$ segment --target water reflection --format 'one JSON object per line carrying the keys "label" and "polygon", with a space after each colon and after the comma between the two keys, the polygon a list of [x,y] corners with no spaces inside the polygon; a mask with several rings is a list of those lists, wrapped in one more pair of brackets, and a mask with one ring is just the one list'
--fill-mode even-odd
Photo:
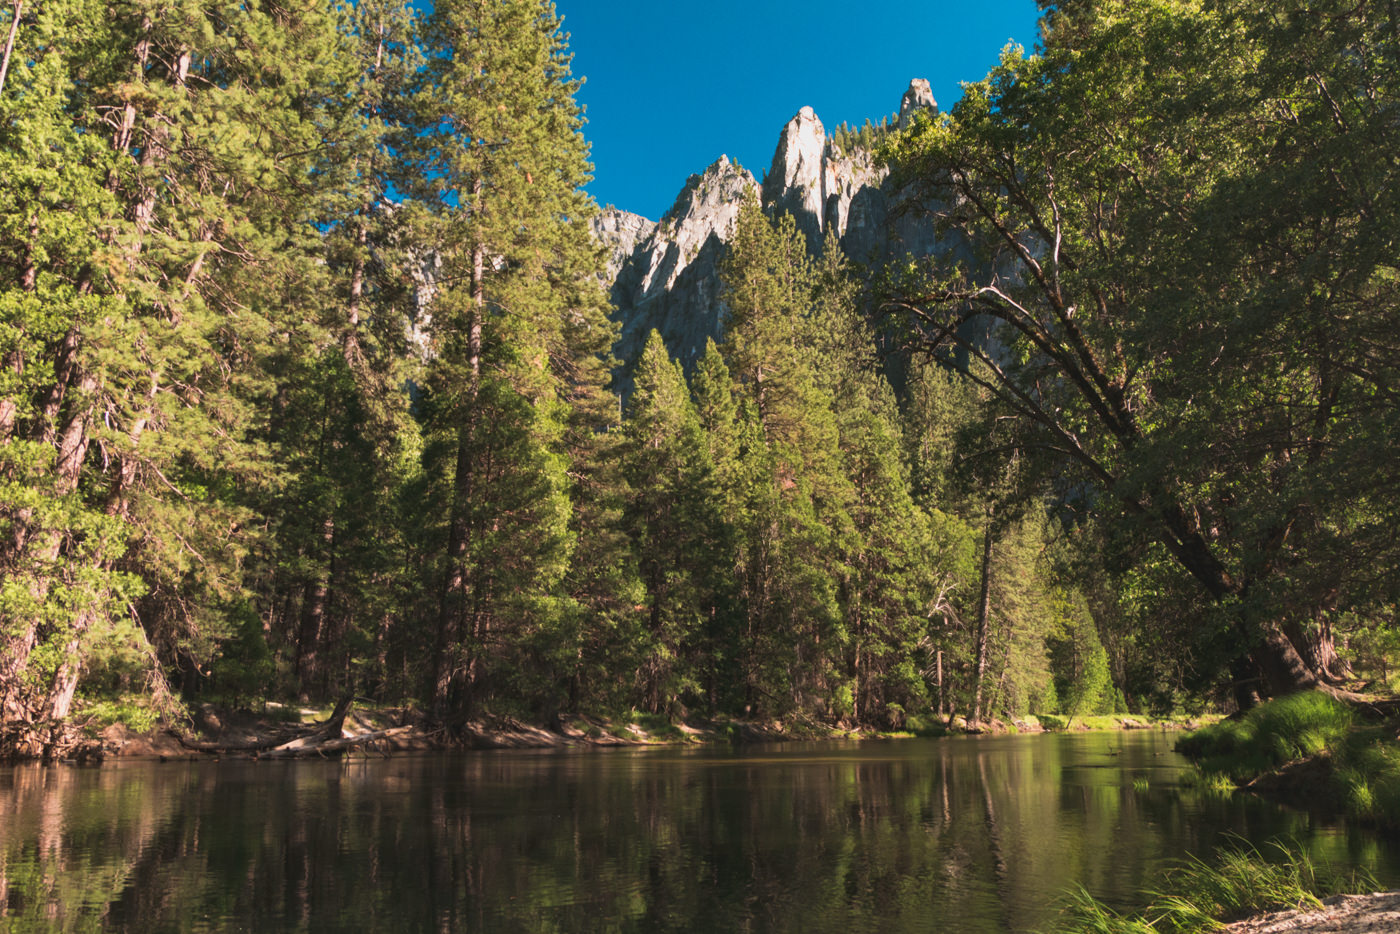
{"label": "water reflection", "polygon": [[0,930],[231,931],[897,931],[1008,932],[1050,927],[1054,895],[1075,882],[1125,908],[1164,862],[1190,852],[1205,855],[1231,833],[1257,840],[1294,836],[1334,863],[1368,866],[1386,881],[1396,879],[1397,853],[1374,836],[1254,800],[1205,797],[1181,787],[1182,764],[1162,734],[1137,733],[788,746],[757,750],[612,750],[466,755],[306,763],[130,763],[89,770],[30,766],[0,771]]}

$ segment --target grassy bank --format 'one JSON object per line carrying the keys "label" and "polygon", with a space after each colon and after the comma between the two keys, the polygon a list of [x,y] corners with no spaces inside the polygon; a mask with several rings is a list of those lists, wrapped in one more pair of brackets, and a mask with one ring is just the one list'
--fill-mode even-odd
{"label": "grassy bank", "polygon": [[1240,719],[1222,721],[1189,734],[1177,744],[1178,750],[1196,762],[1207,782],[1223,777],[1240,786],[1308,802],[1335,801],[1352,817],[1392,827],[1400,827],[1400,748],[1394,723],[1365,721],[1351,708],[1323,694],[1311,692],[1276,699],[1253,710]]}
{"label": "grassy bank", "polygon": [[1055,931],[1061,934],[1193,934],[1219,929],[1221,924],[1277,910],[1322,908],[1322,899],[1338,894],[1359,894],[1375,890],[1375,881],[1365,874],[1339,874],[1315,862],[1300,850],[1275,843],[1262,852],[1246,845],[1222,851],[1211,864],[1193,858],[1166,871],[1159,886],[1151,894],[1149,908],[1132,915],[1119,914],[1080,890],[1067,899]]}

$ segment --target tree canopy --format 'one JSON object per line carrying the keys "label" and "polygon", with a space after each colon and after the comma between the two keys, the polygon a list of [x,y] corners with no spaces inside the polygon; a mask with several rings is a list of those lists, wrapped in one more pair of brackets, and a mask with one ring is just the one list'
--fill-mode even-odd
{"label": "tree canopy", "polygon": [[[940,223],[964,230],[982,250],[978,264],[936,271],[893,301],[920,346],[938,355],[958,346],[978,362],[966,374],[988,391],[1072,492],[1106,513],[1147,552],[1159,548],[1204,591],[1215,607],[1183,632],[1202,663],[1226,668],[1241,693],[1337,684],[1344,675],[1333,648],[1332,622],[1344,614],[1371,614],[1394,601],[1395,434],[1396,216],[1394,212],[1396,32],[1388,4],[1086,1],[1048,6],[1038,55],[1008,48],[1000,65],[941,119],[924,121],[893,144],[891,159],[938,204]],[[990,340],[978,340],[973,323],[990,321]]]}

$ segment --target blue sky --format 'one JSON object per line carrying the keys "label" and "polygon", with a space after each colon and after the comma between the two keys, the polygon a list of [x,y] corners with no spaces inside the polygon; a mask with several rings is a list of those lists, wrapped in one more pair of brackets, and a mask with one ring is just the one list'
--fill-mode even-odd
{"label": "blue sky", "polygon": [[658,220],[688,178],[725,153],[762,178],[784,123],[802,106],[811,105],[829,129],[844,121],[856,126],[895,112],[911,77],[927,78],[941,107],[948,107],[960,95],[959,82],[983,78],[1008,40],[1032,49],[1037,38],[1035,0],[938,0],[854,3],[831,0],[707,0],[556,0],[574,54],[573,71],[588,79],[578,98],[586,107],[596,180],[588,188],[600,204],[611,204]]}

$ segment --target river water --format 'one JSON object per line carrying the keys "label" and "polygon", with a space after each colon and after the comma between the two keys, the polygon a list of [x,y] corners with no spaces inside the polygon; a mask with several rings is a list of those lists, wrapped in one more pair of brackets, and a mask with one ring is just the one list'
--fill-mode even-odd
{"label": "river water", "polygon": [[1174,735],[1147,731],[776,745],[765,747],[606,749],[471,753],[311,762],[127,762],[95,768],[0,768],[0,931],[569,931],[1018,932],[1054,929],[1057,895],[1075,884],[1121,908],[1133,907],[1167,861],[1209,853],[1232,840],[1293,839],[1336,866],[1366,866],[1384,885],[1400,881],[1400,846],[1366,831],[1241,795],[1221,798],[1184,785],[1185,763],[1171,751]]}

